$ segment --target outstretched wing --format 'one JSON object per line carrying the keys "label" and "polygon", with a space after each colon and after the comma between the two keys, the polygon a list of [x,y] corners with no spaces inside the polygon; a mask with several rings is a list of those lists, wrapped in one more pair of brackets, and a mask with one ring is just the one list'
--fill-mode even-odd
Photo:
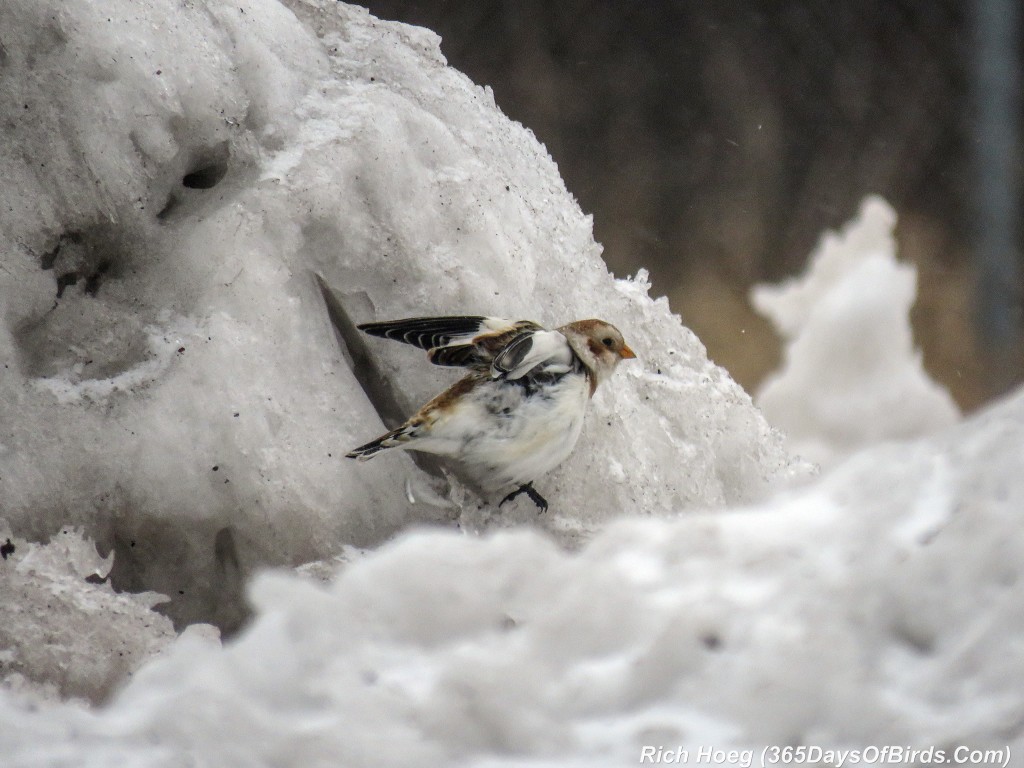
{"label": "outstretched wing", "polygon": [[572,355],[564,336],[556,331],[548,331],[533,321],[511,321],[500,318],[477,316],[425,317],[363,324],[357,327],[372,335],[404,342],[427,350],[430,361],[436,365],[465,367],[490,373],[493,378],[518,379],[539,367],[546,372],[563,373],[571,367]]}
{"label": "outstretched wing", "polygon": [[430,361],[436,365],[464,367],[484,371],[489,370],[493,359],[509,342],[525,332],[542,327],[530,321],[512,321],[501,318],[480,316],[454,316],[450,317],[422,317],[364,324],[357,327],[372,335],[404,342],[427,350]]}
{"label": "outstretched wing", "polygon": [[511,330],[515,324],[506,320],[481,316],[453,316],[449,317],[422,317],[362,324],[356,327],[371,335],[403,342],[427,350],[443,347],[453,343],[464,343],[483,333],[491,333],[502,330]]}

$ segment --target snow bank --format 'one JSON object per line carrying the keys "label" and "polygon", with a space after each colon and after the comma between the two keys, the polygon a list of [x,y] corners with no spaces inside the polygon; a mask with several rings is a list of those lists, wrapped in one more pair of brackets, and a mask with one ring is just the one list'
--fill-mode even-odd
{"label": "snow bank", "polygon": [[188,636],[138,673],[108,707],[92,712],[68,704],[35,711],[8,695],[0,695],[0,740],[9,766],[440,765],[632,765],[645,746],[724,749],[793,744],[848,748],[891,744],[918,747],[1024,748],[1024,647],[1017,640],[1024,628],[1024,476],[1018,447],[1024,439],[1024,392],[934,439],[867,450],[827,477],[788,497],[734,512],[615,522],[574,555],[528,529],[475,538],[449,532],[413,533],[351,562],[329,587],[283,572],[263,574],[251,587],[258,618],[228,646]]}
{"label": "snow bank", "polygon": [[[376,20],[360,9],[322,0],[216,2],[11,0],[0,5],[0,122],[6,127],[0,153],[0,445],[3,513],[17,537],[41,542],[63,526],[77,526],[115,558],[110,580],[118,589],[153,590],[172,598],[164,608],[179,626],[205,620],[230,630],[243,622],[242,585],[253,568],[328,558],[347,546],[372,548],[412,524],[460,522],[469,531],[535,522],[569,545],[623,510],[658,515],[752,500],[806,467],[790,462],[775,432],[662,301],[651,301],[644,278],[615,282],[603,264],[590,226],[532,133],[500,114],[490,94],[446,66],[432,32]],[[540,521],[528,501],[497,512],[398,454],[361,465],[341,458],[452,381],[453,372],[432,368],[412,349],[354,338],[353,322],[431,313],[486,313],[558,323],[598,315],[618,325],[640,357],[597,394],[579,449],[565,467],[539,483],[554,512]]]}
{"label": "snow bank", "polygon": [[887,439],[905,439],[922,435],[956,422],[960,412],[946,389],[931,379],[923,369],[921,355],[914,345],[908,316],[916,296],[916,268],[896,260],[895,213],[882,198],[870,197],[864,200],[857,218],[840,233],[828,233],[812,255],[805,274],[778,285],[756,285],[750,296],[755,309],[770,319],[785,342],[783,368],[764,382],[755,400],[771,423],[786,432],[789,449],[821,465],[830,465],[860,448]]}

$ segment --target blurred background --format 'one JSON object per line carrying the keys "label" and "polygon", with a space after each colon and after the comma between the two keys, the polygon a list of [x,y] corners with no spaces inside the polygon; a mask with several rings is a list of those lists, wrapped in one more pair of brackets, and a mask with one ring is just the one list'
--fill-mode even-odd
{"label": "blurred background", "polygon": [[898,211],[899,256],[917,265],[920,291],[912,320],[926,368],[969,411],[1021,381],[1022,363],[1019,246],[1019,10],[1014,0],[979,0],[975,2],[870,0],[844,4],[821,0],[560,0],[372,0],[363,3],[374,15],[430,28],[442,37],[442,50],[451,65],[492,90],[501,110],[534,131],[556,161],[568,188],[594,218],[595,235],[611,270],[620,277],[648,267],[655,288],[704,342],[711,356],[750,392],[779,362],[779,342],[769,324],[752,310],[746,296],[751,285],[800,273],[821,234],[850,220],[866,193],[882,194]]}

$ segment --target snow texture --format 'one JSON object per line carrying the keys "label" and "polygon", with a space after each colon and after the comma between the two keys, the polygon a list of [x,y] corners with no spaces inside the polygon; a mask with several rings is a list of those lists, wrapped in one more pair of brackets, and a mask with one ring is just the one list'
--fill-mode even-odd
{"label": "snow texture", "polygon": [[896,260],[895,212],[882,198],[870,197],[863,202],[858,217],[841,232],[826,234],[810,260],[805,274],[778,285],[758,285],[750,297],[756,309],[771,320],[785,342],[783,367],[762,384],[755,401],[772,424],[785,432],[789,449],[824,467],[863,447],[885,440],[913,438],[950,425],[959,418],[959,411],[949,392],[925,373],[920,352],[915,348],[908,314],[916,297],[917,275],[914,265]]}
{"label": "snow texture", "polygon": [[79,531],[64,529],[47,545],[32,544],[12,536],[0,520],[0,540],[5,546],[0,564],[0,679],[6,689],[47,694],[51,697],[80,697],[94,702],[102,700],[142,662],[177,637],[169,620],[150,609],[168,598],[151,593],[117,595],[106,581],[113,557],[100,558],[91,542],[84,539]]}
{"label": "snow texture", "polygon": [[[870,449],[790,495],[767,495],[808,472],[663,302],[649,299],[644,277],[616,282],[603,267],[590,227],[531,133],[501,116],[489,94],[445,66],[432,33],[375,20],[362,10],[335,3],[9,0],[0,5],[0,169],[0,479],[2,490],[0,761],[6,767],[632,765],[646,746],[893,743],[1024,747],[1022,612],[1024,394],[920,442]],[[356,337],[352,323],[434,312],[480,312],[556,323],[596,315],[617,324],[639,356],[597,392],[579,448],[563,468],[539,482],[554,509],[541,520],[527,502],[498,513],[400,454],[360,465],[340,458],[452,380],[406,347]],[[200,619],[237,629],[248,588],[252,620],[225,644]],[[179,629],[149,609],[161,599]]]}
{"label": "snow texture", "polygon": [[92,711],[67,703],[36,710],[11,695],[0,694],[0,736],[8,766],[418,766],[637,765],[643,746],[720,748],[796,744],[851,748],[882,744],[1024,749],[1024,646],[1018,640],[1024,621],[1024,527],[1024,479],[1018,447],[1024,439],[1024,393],[932,439],[866,450],[814,485],[753,508],[661,520],[624,520],[610,525],[577,553],[568,553],[534,530],[503,531],[482,539],[442,531],[410,533],[368,555],[351,557],[332,585],[280,572],[260,576],[251,587],[258,618],[228,646],[186,634],[163,656],[143,668],[107,707]]}
{"label": "snow texture", "polygon": [[[114,558],[109,581],[118,591],[155,592],[170,599],[159,607],[180,628],[203,621],[233,632],[245,622],[244,582],[259,567],[297,565],[379,545],[410,526],[435,525],[475,532],[524,525],[543,527],[562,545],[576,547],[600,525],[627,510],[658,516],[752,501],[809,470],[787,456],[779,436],[662,300],[649,299],[645,277],[616,281],[606,270],[588,218],[565,189],[554,163],[529,131],[501,115],[489,93],[446,65],[432,32],[374,19],[364,10],[325,0],[215,2],[10,0],[0,4],[0,172],[0,452],[1,512],[17,540],[40,542],[73,527]],[[430,366],[420,351],[355,333],[353,323],[417,314],[495,314],[556,324],[597,315],[619,326],[638,355],[596,394],[577,451],[561,469],[537,482],[553,509],[542,518],[525,498],[500,510],[400,452],[357,464],[343,453],[385,431],[455,379],[455,372]],[[64,687],[62,670],[39,669],[30,678]],[[109,685],[105,677],[79,688],[95,698]]]}

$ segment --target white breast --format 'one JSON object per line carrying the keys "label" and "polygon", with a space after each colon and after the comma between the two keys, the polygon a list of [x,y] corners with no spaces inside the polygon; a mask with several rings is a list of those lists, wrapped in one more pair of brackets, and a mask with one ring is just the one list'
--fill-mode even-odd
{"label": "white breast", "polygon": [[440,451],[460,461],[466,470],[481,487],[490,491],[535,480],[553,469],[569,456],[581,432],[586,405],[589,399],[589,382],[584,374],[571,373],[529,395],[523,386],[499,380],[480,387],[468,401],[432,430],[436,438],[444,439],[453,450]]}

